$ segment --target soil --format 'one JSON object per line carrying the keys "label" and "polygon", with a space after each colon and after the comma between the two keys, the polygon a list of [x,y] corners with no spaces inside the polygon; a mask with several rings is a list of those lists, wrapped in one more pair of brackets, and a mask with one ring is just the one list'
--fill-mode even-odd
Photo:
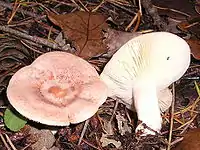
{"label": "soil", "polygon": [[[26,34],[28,38],[16,32],[6,31],[0,27],[0,34],[1,38],[0,43],[0,113],[0,150],[10,149],[29,150],[33,149],[33,144],[40,138],[36,137],[32,138],[31,134],[24,128],[33,127],[39,129],[46,129],[50,130],[48,126],[29,121],[25,127],[17,132],[13,132],[6,128],[3,119],[3,114],[6,108],[10,106],[6,96],[6,88],[11,77],[16,71],[25,66],[30,64],[36,58],[43,53],[56,50],[63,50],[63,47],[72,43],[70,39],[66,39],[64,46],[53,48],[47,41],[57,38],[59,33],[62,32],[61,28],[55,25],[46,16],[48,10],[60,14],[67,14],[79,10],[89,11],[94,10],[99,13],[108,16],[107,23],[109,28],[130,33],[138,32],[143,33],[153,31],[168,31],[178,35],[185,39],[200,40],[200,13],[198,12],[200,5],[199,0],[161,0],[141,0],[142,10],[139,9],[139,1],[114,0],[99,1],[101,0],[78,0],[74,1],[70,0],[60,1],[59,0],[45,1],[19,1],[6,0],[0,2],[0,26],[8,27]],[[200,60],[197,59],[195,51],[195,56],[191,54],[191,63],[189,68],[183,77],[175,83],[175,94],[174,115],[172,136],[169,136],[170,130],[170,119],[172,115],[171,108],[166,112],[162,114],[163,120],[162,130],[160,134],[143,137],[138,137],[134,132],[137,122],[137,114],[127,109],[124,104],[120,103],[115,107],[118,101],[108,98],[106,102],[101,106],[96,114],[89,120],[88,125],[85,121],[81,123],[63,127],[56,128],[55,139],[50,148],[45,149],[72,150],[91,150],[96,149],[105,150],[109,149],[146,150],[154,150],[167,149],[169,138],[171,139],[171,149],[175,148],[181,141],[185,133],[194,128],[200,128],[200,120],[199,111],[200,111],[198,90],[195,87],[195,82],[200,86]],[[96,56],[89,60],[96,69],[100,73],[105,65],[111,57],[106,57],[102,56]],[[46,44],[30,38],[30,36],[36,37],[35,39],[41,38],[47,40]],[[129,25],[136,14],[140,13],[141,10],[142,13],[133,24]],[[87,126],[83,138],[80,136],[86,123]],[[200,54],[200,43],[198,49],[197,53]],[[145,6],[145,2],[151,4]],[[62,43],[63,39],[57,42]]]}

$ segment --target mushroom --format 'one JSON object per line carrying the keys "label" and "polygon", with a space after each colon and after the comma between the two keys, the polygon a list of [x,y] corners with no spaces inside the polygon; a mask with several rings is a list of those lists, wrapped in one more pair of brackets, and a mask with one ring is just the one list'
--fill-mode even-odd
{"label": "mushroom", "polygon": [[[161,111],[162,112],[163,112],[167,111],[170,106],[171,106],[172,100],[172,93],[171,91],[168,87],[162,90],[157,90],[157,94],[159,107]],[[133,106],[133,101],[132,99],[128,99],[125,101],[121,100],[122,103],[129,109],[133,111],[136,111],[134,105]]]}
{"label": "mushroom", "polygon": [[[142,135],[155,134],[153,131],[159,132],[161,128],[162,119],[160,113],[160,106],[167,103],[162,100],[169,100],[169,102],[165,107],[169,107],[171,104],[170,96],[171,92],[165,89],[171,84],[179,79],[185,72],[189,66],[190,62],[190,49],[187,43],[181,38],[171,33],[165,32],[154,32],[141,35],[130,40],[125,44],[115,53],[111,59],[106,65],[103,71],[100,76],[103,81],[107,84],[109,90],[107,96],[115,98],[120,98],[122,102],[126,103],[130,105],[134,105],[139,119],[141,123],[136,127],[136,133],[141,133],[142,130]],[[162,89],[166,91],[161,95],[168,95],[169,98],[165,98],[159,97],[159,93],[163,93]],[[146,125],[150,128],[145,128]],[[162,110],[166,110],[167,108],[163,107],[165,108]]]}
{"label": "mushroom", "polygon": [[58,126],[63,126],[68,125],[71,123],[78,123],[83,121],[89,118],[97,112],[98,107],[104,103],[107,97],[107,87],[104,82],[101,81],[99,76],[95,69],[87,62],[79,57],[76,56],[69,53],[56,51],[46,53],[40,56],[30,65],[22,68],[14,74],[10,80],[7,90],[7,96],[12,106],[20,113],[24,116],[34,121],[49,125]]}

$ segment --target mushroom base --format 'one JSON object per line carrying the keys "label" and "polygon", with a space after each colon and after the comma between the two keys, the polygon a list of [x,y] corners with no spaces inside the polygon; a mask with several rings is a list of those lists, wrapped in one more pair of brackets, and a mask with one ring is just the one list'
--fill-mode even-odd
{"label": "mushroom base", "polygon": [[[141,125],[140,123],[136,129],[136,135],[137,133],[141,135],[154,134],[152,131],[160,132],[162,121],[161,115],[160,114],[160,110],[158,102],[157,92],[156,87],[154,83],[150,81],[141,81],[143,82],[138,82],[133,89],[133,93],[134,101],[135,108],[138,116],[138,121],[139,119],[142,123]],[[144,127],[147,126],[147,128]]]}

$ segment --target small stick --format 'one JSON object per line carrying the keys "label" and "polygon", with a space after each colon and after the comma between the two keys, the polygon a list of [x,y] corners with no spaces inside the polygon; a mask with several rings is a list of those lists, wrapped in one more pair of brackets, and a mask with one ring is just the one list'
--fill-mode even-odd
{"label": "small stick", "polygon": [[192,16],[184,12],[179,11],[179,10],[168,8],[158,6],[154,5],[152,6],[158,9],[165,10],[169,10],[173,12],[180,13],[178,14],[185,15],[186,17],[190,17]]}
{"label": "small stick", "polygon": [[114,108],[113,113],[109,121],[110,122],[112,122],[113,119],[117,109],[119,102],[119,100],[117,98],[116,101]]}
{"label": "small stick", "polygon": [[0,137],[3,143],[7,149],[7,150],[11,150],[8,145],[2,134],[0,132]]}
{"label": "small stick", "polygon": [[138,17],[138,13],[137,13],[132,20],[128,25],[125,30],[126,31],[134,24]]}
{"label": "small stick", "polygon": [[125,108],[125,112],[128,119],[129,123],[131,123],[131,118],[126,107]]}
{"label": "small stick", "polygon": [[174,113],[175,98],[175,86],[173,82],[172,89],[173,93],[172,102],[171,113],[170,126],[170,130],[169,134],[168,145],[167,150],[170,150],[171,146],[172,135],[173,127]]}
{"label": "small stick", "polygon": [[136,32],[140,24],[141,18],[141,12],[140,11],[136,14],[138,14],[137,17],[138,18],[135,26],[133,31]]}
{"label": "small stick", "polygon": [[88,8],[86,7],[85,6],[82,2],[83,1],[78,0],[78,1],[83,8],[86,12],[90,12]]}
{"label": "small stick", "polygon": [[34,36],[31,36],[19,31],[13,29],[8,27],[9,26],[0,26],[0,30],[11,34],[12,35],[13,35],[26,39],[30,40],[34,42],[42,45],[47,46],[54,49],[65,50],[65,51],[69,49],[63,49],[56,43],[50,42],[50,41],[43,38],[38,37]]}
{"label": "small stick", "polygon": [[22,40],[21,39],[21,43],[25,46],[29,48],[31,50],[39,54],[43,54],[44,53],[31,47]]}
{"label": "small stick", "polygon": [[195,114],[192,118],[192,119],[187,122],[176,129],[177,130],[178,130],[184,127],[189,124],[191,124],[194,120],[196,118],[197,114]]}
{"label": "small stick", "polygon": [[14,145],[6,133],[5,136],[8,142],[13,150],[17,150]]}
{"label": "small stick", "polygon": [[95,12],[104,4],[105,0],[102,0],[100,4],[95,8],[91,11],[94,12]]}
{"label": "small stick", "polygon": [[[142,14],[142,11],[141,0],[139,0],[139,10],[132,20],[126,28],[125,31],[126,31],[136,22],[136,26],[134,28],[133,32],[136,32],[137,28],[138,29],[140,22]],[[137,22],[135,21],[137,20]]]}
{"label": "small stick", "polygon": [[95,149],[99,150],[100,149],[87,141],[83,139],[82,140],[83,142]]}
{"label": "small stick", "polygon": [[[40,16],[32,12],[25,10],[19,8],[17,11],[18,12],[25,14],[32,17],[37,18]],[[3,2],[5,1],[0,0],[0,6],[2,6],[9,9],[13,9],[13,6],[9,3]]]}
{"label": "small stick", "polygon": [[177,139],[171,143],[171,146],[174,145],[179,142],[183,140],[183,137]]}
{"label": "small stick", "polygon": [[15,15],[17,11],[21,5],[19,4],[17,5],[15,0],[15,7],[13,8],[11,16],[8,21],[7,24],[11,24],[10,23]]}
{"label": "small stick", "polygon": [[167,31],[169,30],[166,22],[163,21],[159,15],[158,12],[157,8],[153,7],[152,1],[150,0],[141,0],[141,2],[147,13],[153,18],[155,26],[156,24],[160,31],[161,30]]}
{"label": "small stick", "polygon": [[141,17],[142,15],[142,9],[141,0],[139,0],[139,10]]}
{"label": "small stick", "polygon": [[83,128],[78,142],[78,144],[79,146],[83,138],[86,131],[87,127],[89,123],[89,120],[90,119],[86,120]]}

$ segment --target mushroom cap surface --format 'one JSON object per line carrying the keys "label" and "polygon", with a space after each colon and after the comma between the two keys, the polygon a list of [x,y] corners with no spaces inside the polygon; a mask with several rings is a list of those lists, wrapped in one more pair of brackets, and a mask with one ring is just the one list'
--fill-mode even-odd
{"label": "mushroom cap surface", "polygon": [[59,126],[63,126],[68,125],[71,123],[78,123],[83,121],[89,118],[96,113],[100,105],[104,103],[107,97],[107,88],[105,84],[101,81],[98,74],[94,68],[86,61],[76,56],[69,53],[56,51],[46,53],[40,56],[30,65],[22,68],[15,73],[12,77],[9,83],[7,90],[7,96],[12,106],[20,113],[24,116],[34,121],[49,125]]}
{"label": "mushroom cap surface", "polygon": [[[109,62],[105,66],[103,71],[100,76],[103,81],[107,84],[109,90],[108,95],[110,97],[119,97],[124,103],[133,104],[137,113],[138,118],[141,122],[137,127],[135,131],[137,135],[137,133],[142,133],[139,135],[144,136],[148,134],[156,134],[152,131],[160,132],[161,128],[162,118],[160,114],[160,110],[170,106],[171,102],[167,104],[168,99],[162,98],[162,101],[159,101],[159,92],[166,88],[171,84],[180,78],[185,72],[189,66],[190,62],[190,50],[189,46],[186,41],[175,35],[171,33],[165,32],[152,32],[154,33],[149,33],[138,36],[130,40],[119,49],[113,56]],[[170,94],[167,90],[163,93],[160,93],[161,95]],[[150,127],[148,129],[144,126]],[[148,130],[150,128],[153,130]]]}
{"label": "mushroom cap surface", "polygon": [[189,66],[190,62],[190,50],[189,46],[186,41],[174,34],[166,32],[153,32],[138,36],[130,40],[119,49],[113,56],[109,62],[105,66],[103,71],[100,76],[103,81],[107,84],[109,90],[108,95],[110,97],[120,97],[122,100],[127,101],[133,98],[132,88],[134,87],[134,83],[142,79],[154,81],[158,91],[164,89],[174,82],[178,80],[186,71]]}

